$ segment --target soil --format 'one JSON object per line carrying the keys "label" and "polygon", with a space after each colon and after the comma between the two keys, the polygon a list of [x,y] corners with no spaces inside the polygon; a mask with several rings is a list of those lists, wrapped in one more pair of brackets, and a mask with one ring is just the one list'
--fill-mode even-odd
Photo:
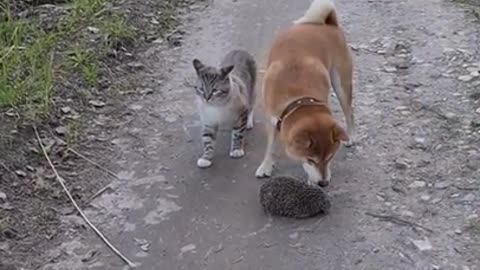
{"label": "soil", "polygon": [[[93,164],[73,153],[70,149],[75,149],[87,158],[95,160],[101,166],[110,167],[109,160],[115,158],[116,152],[108,138],[125,122],[124,117],[132,113],[125,109],[125,104],[144,98],[152,93],[139,88],[141,84],[137,75],[145,66],[138,60],[138,55],[163,38],[166,50],[177,47],[183,33],[175,31],[179,21],[176,17],[195,9],[204,8],[204,2],[174,1],[117,1],[110,9],[121,9],[128,21],[129,26],[136,30],[136,40],[122,43],[108,55],[100,60],[101,64],[98,86],[91,89],[90,101],[80,94],[86,86],[75,73],[56,85],[53,108],[48,116],[35,123],[51,158],[55,166],[67,183],[69,190],[82,208],[87,206],[93,195],[112,181],[111,176],[100,174]],[[32,122],[22,116],[14,109],[0,109],[0,269],[35,269],[45,264],[44,251],[60,244],[65,234],[75,235],[86,230],[84,225],[72,227],[64,218],[76,213],[47,163],[35,136]],[[66,1],[28,1],[8,2],[15,16],[40,22],[40,26],[46,31],[63,19],[69,7]],[[90,43],[91,48],[99,47],[99,39],[93,37]],[[83,42],[80,36],[70,42]],[[155,9],[159,13],[151,13]]]}
{"label": "soil", "polygon": [[[52,155],[70,187],[90,218],[126,256],[138,263],[139,269],[383,269],[471,269],[480,270],[480,66],[480,26],[475,2],[457,3],[437,0],[417,1],[336,1],[339,17],[354,54],[355,66],[355,107],[358,135],[356,147],[341,150],[335,159],[332,171],[332,184],[326,189],[332,199],[332,208],[327,216],[301,221],[265,216],[257,199],[261,180],[255,180],[254,173],[263,155],[265,140],[261,112],[257,113],[256,127],[248,136],[247,154],[241,161],[228,158],[228,133],[219,140],[214,167],[207,170],[196,169],[195,161],[200,153],[198,117],[193,104],[194,92],[184,82],[193,79],[192,58],[197,57],[214,64],[229,50],[241,47],[254,53],[261,67],[273,35],[303,13],[309,1],[220,1],[203,4],[185,12],[182,25],[166,39],[146,44],[135,63],[141,63],[142,69],[128,77],[129,87],[143,94],[130,98],[120,98],[95,111],[78,146],[78,150],[117,174],[113,179],[70,152],[52,150]],[[6,139],[12,146],[0,150],[9,160],[7,169],[0,167],[2,178],[0,189],[7,196],[0,209],[0,221],[7,213],[16,221],[2,230],[0,242],[1,269],[121,269],[125,264],[112,254],[73,211],[38,154],[20,155],[15,150],[20,144],[27,149],[35,145],[30,128]],[[281,155],[276,173],[304,177],[301,167]],[[336,99],[332,97],[331,102],[338,119],[343,120]],[[110,188],[92,200],[88,198],[108,184]],[[42,174],[41,192],[35,190],[38,172]],[[42,134],[47,141],[54,139],[45,127]],[[143,1],[135,1],[135,7],[142,6]]]}

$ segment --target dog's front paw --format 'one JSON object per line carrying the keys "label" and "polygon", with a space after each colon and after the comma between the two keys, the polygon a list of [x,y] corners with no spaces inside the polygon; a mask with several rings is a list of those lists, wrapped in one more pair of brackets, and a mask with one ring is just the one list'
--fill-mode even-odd
{"label": "dog's front paw", "polygon": [[350,147],[354,146],[355,145],[355,141],[352,139],[347,140],[349,141],[344,142],[344,146],[349,148]]}
{"label": "dog's front paw", "polygon": [[245,154],[244,150],[242,149],[235,149],[230,152],[230,157],[233,158],[240,158],[244,156]]}
{"label": "dog's front paw", "polygon": [[197,161],[197,166],[200,168],[207,168],[211,166],[212,165],[212,161],[204,158],[199,158]]}
{"label": "dog's front paw", "polygon": [[264,178],[269,177],[272,175],[273,167],[273,162],[269,161],[263,161],[261,165],[257,168],[256,173],[256,177],[259,178]]}

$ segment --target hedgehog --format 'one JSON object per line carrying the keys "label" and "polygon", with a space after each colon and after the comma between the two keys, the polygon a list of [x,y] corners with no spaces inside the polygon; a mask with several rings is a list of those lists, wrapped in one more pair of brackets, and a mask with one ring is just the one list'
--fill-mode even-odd
{"label": "hedgehog", "polygon": [[282,176],[273,178],[265,180],[267,181],[260,187],[260,202],[266,214],[274,216],[280,216],[300,219],[313,217],[320,214],[327,214],[331,206],[330,199],[320,186],[313,186],[292,177]]}

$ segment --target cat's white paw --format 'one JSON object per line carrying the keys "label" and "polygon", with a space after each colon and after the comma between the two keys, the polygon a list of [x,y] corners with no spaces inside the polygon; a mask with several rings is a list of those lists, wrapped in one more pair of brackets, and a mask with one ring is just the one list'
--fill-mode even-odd
{"label": "cat's white paw", "polygon": [[235,149],[230,152],[230,157],[235,158],[239,158],[244,156],[245,154],[244,150],[242,149]]}
{"label": "cat's white paw", "polygon": [[263,161],[261,165],[257,168],[256,173],[256,177],[258,178],[262,178],[269,177],[272,175],[273,167],[273,162],[269,161]]}
{"label": "cat's white paw", "polygon": [[213,161],[202,158],[199,158],[197,161],[197,166],[200,168],[206,168],[211,166]]}

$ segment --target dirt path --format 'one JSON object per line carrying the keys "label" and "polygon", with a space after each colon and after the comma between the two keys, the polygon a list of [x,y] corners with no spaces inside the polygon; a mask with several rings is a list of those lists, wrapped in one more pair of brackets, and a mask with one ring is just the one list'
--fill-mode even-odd
{"label": "dirt path", "polygon": [[[207,170],[196,169],[195,161],[200,152],[198,119],[193,102],[193,91],[184,86],[184,80],[193,76],[191,58],[198,57],[215,64],[227,50],[240,47],[250,50],[261,61],[275,32],[303,13],[309,1],[251,1],[221,1],[186,24],[187,37],[182,48],[170,55],[163,55],[152,48],[144,55],[149,72],[142,87],[160,90],[149,99],[130,105],[130,119],[112,143],[118,145],[119,157],[112,161],[122,179],[112,184],[114,191],[97,198],[88,213],[126,254],[142,265],[138,269],[210,269],[214,270],[235,269],[369,269],[480,269],[480,107],[479,78],[475,70],[480,69],[480,28],[466,8],[438,0],[416,1],[337,1],[337,7],[348,38],[354,50],[356,67],[355,85],[359,143],[355,148],[341,150],[332,169],[333,179],[328,191],[332,196],[333,208],[330,214],[318,219],[299,221],[266,218],[258,204],[258,189],[261,182],[253,176],[262,156],[265,138],[260,124],[248,135],[247,157],[239,161],[228,158],[226,135],[220,141],[215,166]],[[91,234],[65,243],[60,249],[48,253],[54,261],[42,269],[120,269],[122,263]],[[283,159],[277,174],[287,173],[301,175],[300,167]],[[164,71],[171,67],[167,80],[162,80],[156,71]],[[388,219],[377,218],[367,213],[396,217]],[[337,115],[342,116],[333,97]],[[64,250],[68,256],[59,255]]]}

